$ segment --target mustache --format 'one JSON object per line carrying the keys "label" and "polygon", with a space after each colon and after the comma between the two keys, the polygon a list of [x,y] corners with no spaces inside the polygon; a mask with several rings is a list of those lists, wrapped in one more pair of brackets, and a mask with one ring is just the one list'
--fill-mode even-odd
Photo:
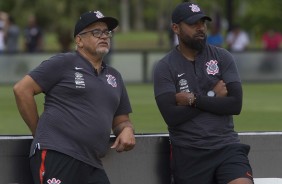
{"label": "mustache", "polygon": [[110,42],[108,41],[101,41],[97,43],[100,44],[105,44],[110,45]]}
{"label": "mustache", "polygon": [[193,36],[196,37],[205,37],[207,35],[203,32],[198,32],[200,33],[197,33]]}

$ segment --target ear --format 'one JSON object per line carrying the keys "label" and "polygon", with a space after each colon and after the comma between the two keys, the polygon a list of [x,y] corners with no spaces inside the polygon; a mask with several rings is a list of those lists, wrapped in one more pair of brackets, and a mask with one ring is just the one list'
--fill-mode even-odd
{"label": "ear", "polygon": [[171,25],[171,28],[175,34],[179,34],[179,25],[174,23]]}
{"label": "ear", "polygon": [[83,45],[82,40],[80,36],[76,36],[75,38],[75,42],[77,46],[78,47],[82,47]]}

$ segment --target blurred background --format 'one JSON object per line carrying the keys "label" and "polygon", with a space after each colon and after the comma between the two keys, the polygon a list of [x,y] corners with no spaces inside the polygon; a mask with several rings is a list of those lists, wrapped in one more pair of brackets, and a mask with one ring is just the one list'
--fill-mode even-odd
{"label": "blurred background", "polygon": [[[100,10],[105,16],[113,16],[119,19],[120,25],[116,31],[114,39],[114,49],[143,49],[147,50],[152,49],[169,49],[171,45],[169,33],[170,27],[170,15],[175,6],[184,0],[85,0],[81,1],[73,0],[10,0],[0,2],[1,21],[0,27],[7,30],[9,26],[8,16],[12,17],[14,24],[18,26],[20,32],[19,39],[19,51],[25,51],[24,42],[25,30],[31,22],[32,16],[35,25],[39,27],[42,33],[43,38],[41,51],[47,51],[54,52],[72,49],[72,37],[74,25],[80,14],[87,11],[94,10]],[[225,37],[228,31],[230,31],[234,25],[240,25],[248,34],[251,41],[248,49],[259,49],[263,48],[262,37],[264,33],[271,29],[280,32],[282,29],[282,24],[278,24],[282,21],[282,12],[281,8],[282,2],[279,0],[256,0],[255,3],[251,0],[215,0],[211,1],[203,0],[196,1],[207,14],[213,18],[210,31],[215,30]],[[226,46],[225,42],[222,46]]]}
{"label": "blurred background", "polygon": [[[171,13],[177,4],[185,1],[181,0],[86,0],[79,1],[74,0],[11,0],[7,1],[0,1],[0,134],[31,134],[17,112],[12,90],[12,85],[44,60],[59,52],[66,52],[74,49],[73,38],[74,25],[81,14],[87,11],[99,10],[106,16],[116,17],[119,21],[119,26],[116,30],[112,39],[112,48],[110,54],[105,58],[106,62],[119,70],[123,76],[127,86],[133,109],[132,119],[136,128],[136,133],[159,133],[168,132],[155,104],[152,85],[152,73],[155,63],[165,55],[177,42],[170,28],[170,21]],[[281,48],[282,38],[281,34],[282,30],[282,0],[276,0],[199,0],[194,2],[198,3],[206,14],[212,17],[213,21],[208,24],[208,37],[207,41],[211,44],[228,49],[235,57],[243,84],[244,92],[244,103],[241,115],[234,117],[237,131],[282,131],[282,96],[282,55]],[[39,110],[43,109],[43,95],[38,95]]]}

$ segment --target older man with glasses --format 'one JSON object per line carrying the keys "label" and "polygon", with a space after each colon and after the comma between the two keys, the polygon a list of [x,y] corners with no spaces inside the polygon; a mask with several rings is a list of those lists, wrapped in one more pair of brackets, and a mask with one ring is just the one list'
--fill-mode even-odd
{"label": "older man with glasses", "polygon": [[[111,148],[116,149],[117,152],[128,151],[134,147],[135,143],[134,130],[128,114],[132,112],[126,89],[120,73],[115,69],[107,65],[103,62],[103,58],[109,51],[112,34],[112,30],[118,26],[118,20],[111,17],[106,17],[99,11],[83,13],[75,25],[74,36],[76,47],[76,52],[62,53],[54,56],[47,60],[42,62],[38,67],[31,71],[13,87],[19,111],[24,121],[30,129],[34,139],[31,146],[30,153],[30,164],[35,184],[51,183],[84,184],[109,184],[110,182],[103,168],[101,158],[105,155],[108,148],[111,131],[116,135],[116,139]],[[43,113],[39,116],[36,103],[34,96],[40,93],[45,93],[45,98],[44,109]]]}

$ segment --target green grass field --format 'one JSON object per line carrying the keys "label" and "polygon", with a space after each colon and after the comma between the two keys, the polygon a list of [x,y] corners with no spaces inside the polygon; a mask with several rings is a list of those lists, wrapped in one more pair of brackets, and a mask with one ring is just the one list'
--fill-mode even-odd
{"label": "green grass field", "polygon": [[[278,83],[265,84],[253,83],[243,84],[244,96],[242,113],[238,116],[234,116],[235,127],[238,132],[253,131],[282,131],[282,88],[282,84]],[[131,119],[134,124],[137,133],[167,133],[166,126],[158,110],[154,100],[152,84],[127,84],[127,87],[133,109],[133,113],[130,115]],[[0,86],[0,135],[30,135],[30,132],[21,118],[17,110],[12,90],[12,86]],[[43,94],[36,97],[38,104],[39,112],[42,112],[43,106]]]}

